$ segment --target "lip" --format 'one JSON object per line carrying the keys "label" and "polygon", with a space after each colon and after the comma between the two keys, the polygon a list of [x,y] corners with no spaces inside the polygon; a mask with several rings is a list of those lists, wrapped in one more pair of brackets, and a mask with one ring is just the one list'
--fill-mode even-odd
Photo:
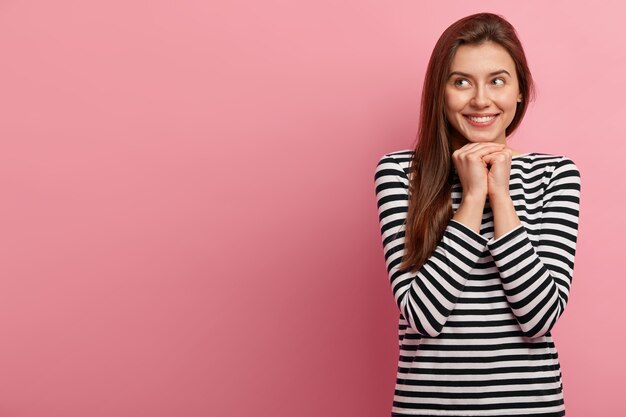
{"label": "lip", "polygon": [[[478,114],[472,113],[474,114],[463,114],[463,116],[467,122],[471,125],[475,127],[487,127],[492,125],[496,121],[499,114]],[[490,121],[482,123],[479,123],[474,121],[469,117],[486,117],[488,116],[494,116]]]}

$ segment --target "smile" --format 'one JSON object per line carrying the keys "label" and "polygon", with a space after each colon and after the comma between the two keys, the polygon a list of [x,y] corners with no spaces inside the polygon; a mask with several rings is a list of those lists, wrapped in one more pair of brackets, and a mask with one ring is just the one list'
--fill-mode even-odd
{"label": "smile", "polygon": [[497,116],[498,115],[480,116],[481,117],[475,116],[471,116],[463,115],[469,122],[472,125],[481,127],[490,126],[496,118]]}

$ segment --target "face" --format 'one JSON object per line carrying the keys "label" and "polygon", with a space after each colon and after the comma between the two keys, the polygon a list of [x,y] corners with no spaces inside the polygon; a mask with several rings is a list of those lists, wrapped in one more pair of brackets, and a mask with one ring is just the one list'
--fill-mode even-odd
{"label": "face", "polygon": [[519,89],[515,63],[504,47],[490,41],[477,45],[461,45],[454,55],[445,88],[445,116],[453,128],[451,141],[453,151],[470,142],[481,142],[506,143],[505,131],[515,116],[517,105],[522,99]]}

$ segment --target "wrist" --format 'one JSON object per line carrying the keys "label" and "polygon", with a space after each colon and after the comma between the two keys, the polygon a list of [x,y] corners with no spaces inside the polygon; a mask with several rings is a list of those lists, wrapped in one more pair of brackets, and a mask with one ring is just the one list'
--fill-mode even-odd
{"label": "wrist", "polygon": [[462,202],[466,202],[472,204],[484,204],[487,198],[487,194],[486,192],[482,193],[478,192],[472,192],[465,194],[465,192],[462,196]]}
{"label": "wrist", "polygon": [[489,197],[490,206],[495,215],[497,213],[510,212],[514,212],[515,208],[512,198],[508,195],[504,196],[500,195],[495,195]]}
{"label": "wrist", "polygon": [[508,189],[504,190],[498,190],[490,191],[487,195],[490,201],[490,202],[497,201],[503,201],[512,200]]}

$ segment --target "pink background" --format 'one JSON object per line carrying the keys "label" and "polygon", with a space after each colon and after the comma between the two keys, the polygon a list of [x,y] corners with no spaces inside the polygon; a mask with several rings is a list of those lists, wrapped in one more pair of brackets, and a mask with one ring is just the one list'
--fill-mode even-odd
{"label": "pink background", "polygon": [[442,30],[460,17],[480,11],[500,12],[518,28],[540,93],[510,145],[525,152],[568,154],[581,169],[582,189],[580,234],[571,302],[554,331],[563,369],[568,417],[615,416],[622,413],[625,381],[624,283],[622,238],[625,231],[623,180],[626,102],[624,9],[620,2],[554,1],[509,2],[491,1],[288,1],[8,0],[0,1],[0,193],[0,416],[154,416],[387,416],[390,411],[397,360],[397,312],[386,277],[374,195],[373,171],[381,154],[414,146],[422,81],[429,54]]}

